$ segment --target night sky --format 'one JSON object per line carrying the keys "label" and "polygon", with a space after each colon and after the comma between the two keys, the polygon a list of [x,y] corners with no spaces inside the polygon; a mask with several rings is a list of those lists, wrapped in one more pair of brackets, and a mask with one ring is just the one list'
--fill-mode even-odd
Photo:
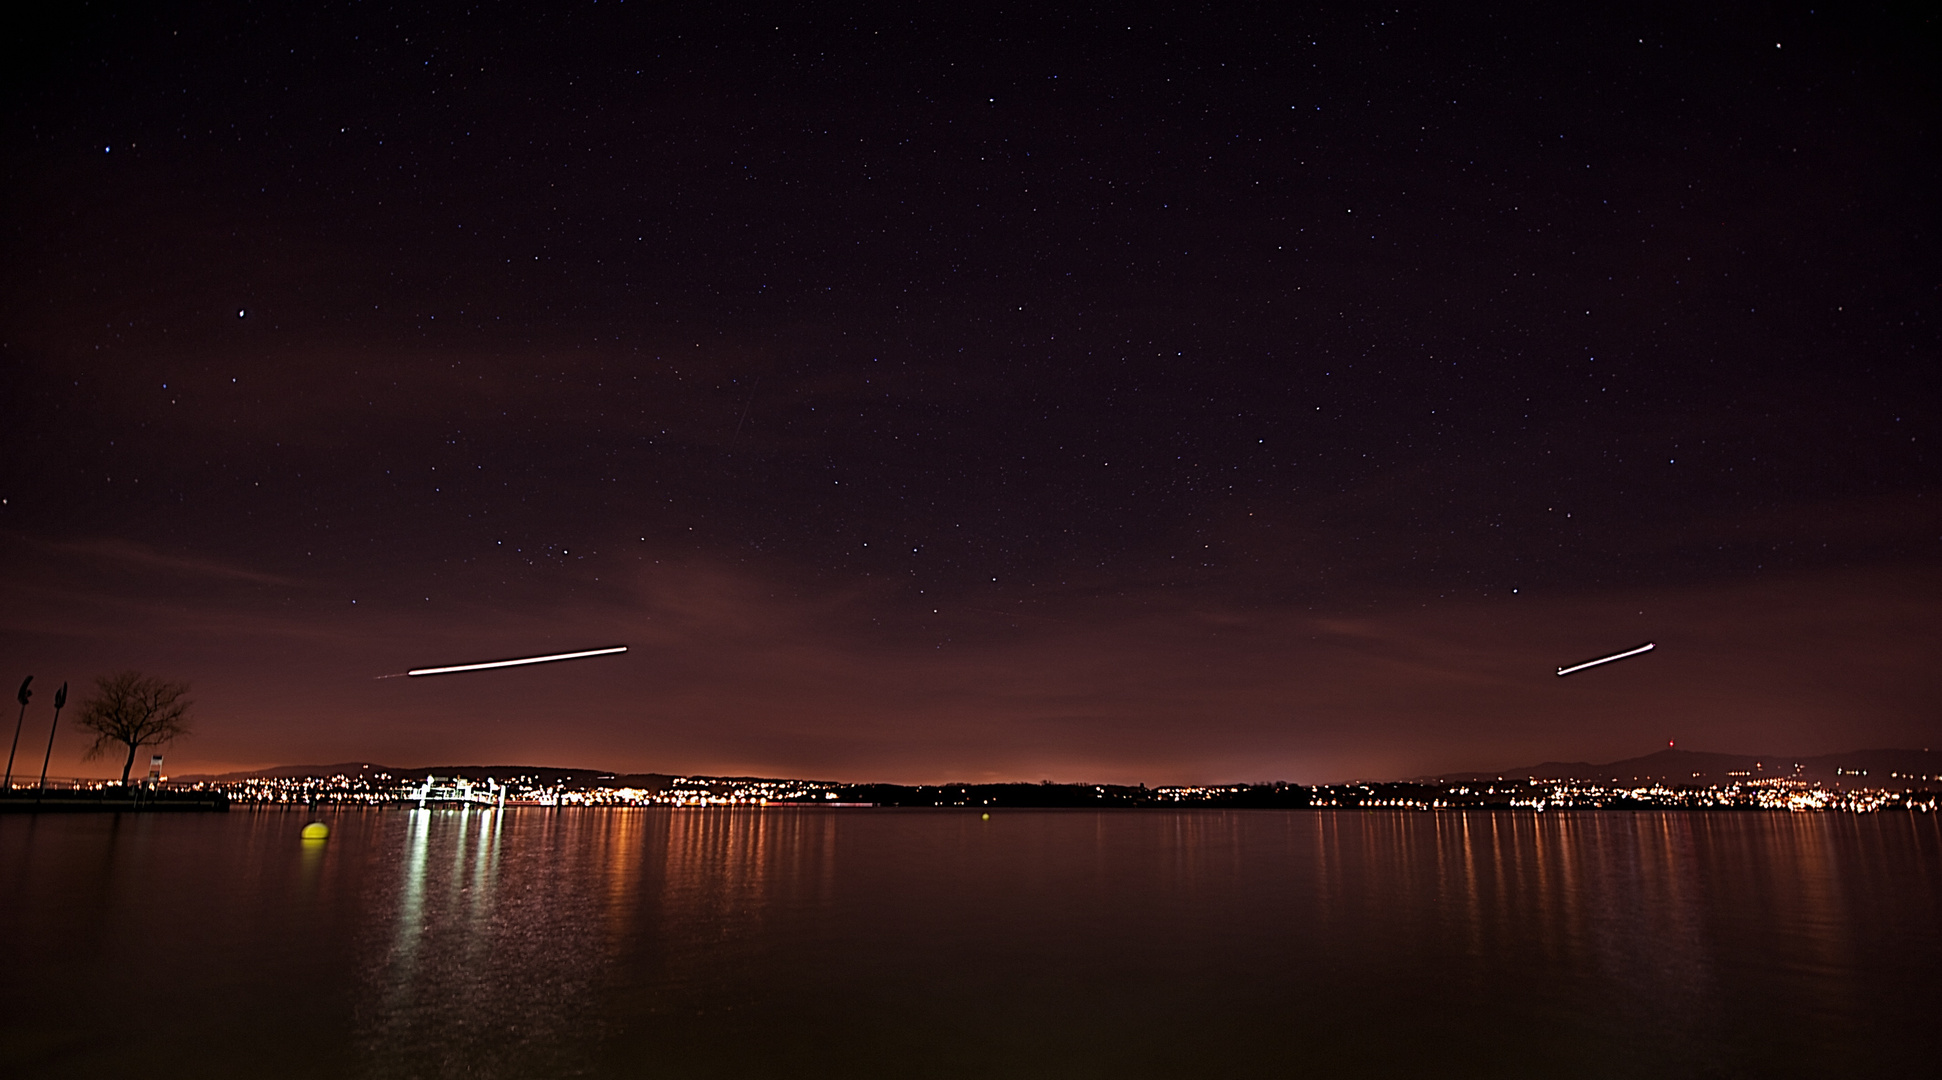
{"label": "night sky", "polygon": [[[0,656],[41,688],[26,728],[45,732],[53,686],[131,667],[192,682],[197,733],[168,751],[171,773],[303,762],[506,763],[881,780],[1316,781],[1630,756],[1662,748],[1800,754],[1942,742],[1942,423],[1938,423],[1938,72],[1934,16],[1723,3],[1586,14],[1575,5],[1183,9],[1159,17],[1023,5],[955,15],[912,5],[721,7],[609,2],[410,10],[374,4],[95,7],[9,16],[0,179]],[[436,679],[375,679],[413,667],[624,643],[627,656]],[[1656,653],[1560,679],[1555,667],[1652,640]],[[52,771],[108,773],[64,733]]]}

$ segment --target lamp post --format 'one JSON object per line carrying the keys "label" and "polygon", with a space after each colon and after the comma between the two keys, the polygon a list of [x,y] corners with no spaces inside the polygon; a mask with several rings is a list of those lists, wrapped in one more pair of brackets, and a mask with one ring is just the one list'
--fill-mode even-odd
{"label": "lamp post", "polygon": [[24,721],[24,713],[32,693],[30,685],[34,676],[28,675],[17,692],[20,709],[5,776],[4,787],[6,791],[11,792],[11,773],[22,725]]}
{"label": "lamp post", "polygon": [[51,727],[36,795],[36,805],[40,802],[44,790],[49,761],[51,760],[51,751],[58,728],[59,717],[67,696],[67,683],[64,682],[54,696],[55,713],[53,725]]}

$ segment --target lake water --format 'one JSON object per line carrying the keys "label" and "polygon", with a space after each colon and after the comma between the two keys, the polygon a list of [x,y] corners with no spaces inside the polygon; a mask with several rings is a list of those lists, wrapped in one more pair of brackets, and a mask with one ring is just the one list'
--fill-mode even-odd
{"label": "lake water", "polygon": [[[1108,811],[788,810],[389,810],[0,818],[0,937],[10,969],[0,999],[0,1072],[15,1076],[278,1077],[846,1077],[1543,1076],[1936,1075],[1942,1058],[1942,826],[1933,815]],[[298,839],[312,815],[333,824],[327,843]]]}

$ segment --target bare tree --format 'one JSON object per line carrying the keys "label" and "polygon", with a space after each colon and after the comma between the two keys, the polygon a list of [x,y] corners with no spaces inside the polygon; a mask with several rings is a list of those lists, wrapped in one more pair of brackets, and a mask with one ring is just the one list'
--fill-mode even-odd
{"label": "bare tree", "polygon": [[84,755],[84,759],[103,757],[114,744],[126,745],[127,755],[121,776],[124,786],[140,746],[157,746],[190,734],[186,713],[192,703],[187,698],[188,684],[147,676],[133,670],[96,678],[96,694],[82,704],[74,722],[96,736],[94,741]]}

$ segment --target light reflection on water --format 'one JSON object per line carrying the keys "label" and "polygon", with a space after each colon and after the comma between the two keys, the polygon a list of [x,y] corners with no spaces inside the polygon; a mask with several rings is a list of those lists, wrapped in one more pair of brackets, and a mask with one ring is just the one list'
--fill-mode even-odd
{"label": "light reflection on water", "polygon": [[[0,927],[16,974],[0,998],[0,1061],[26,1064],[25,1074],[139,1069],[151,1076],[234,1076],[276,1061],[278,1074],[343,1077],[738,1076],[781,1070],[866,1076],[1176,1076],[1265,1067],[1279,1073],[1582,1075],[1921,1071],[1942,1046],[1932,1027],[1942,911],[1942,835],[1930,816],[1335,812],[1003,812],[669,809],[333,811],[330,841],[298,842],[299,813],[0,819]],[[105,1026],[88,1002],[135,997],[145,1008]]]}

